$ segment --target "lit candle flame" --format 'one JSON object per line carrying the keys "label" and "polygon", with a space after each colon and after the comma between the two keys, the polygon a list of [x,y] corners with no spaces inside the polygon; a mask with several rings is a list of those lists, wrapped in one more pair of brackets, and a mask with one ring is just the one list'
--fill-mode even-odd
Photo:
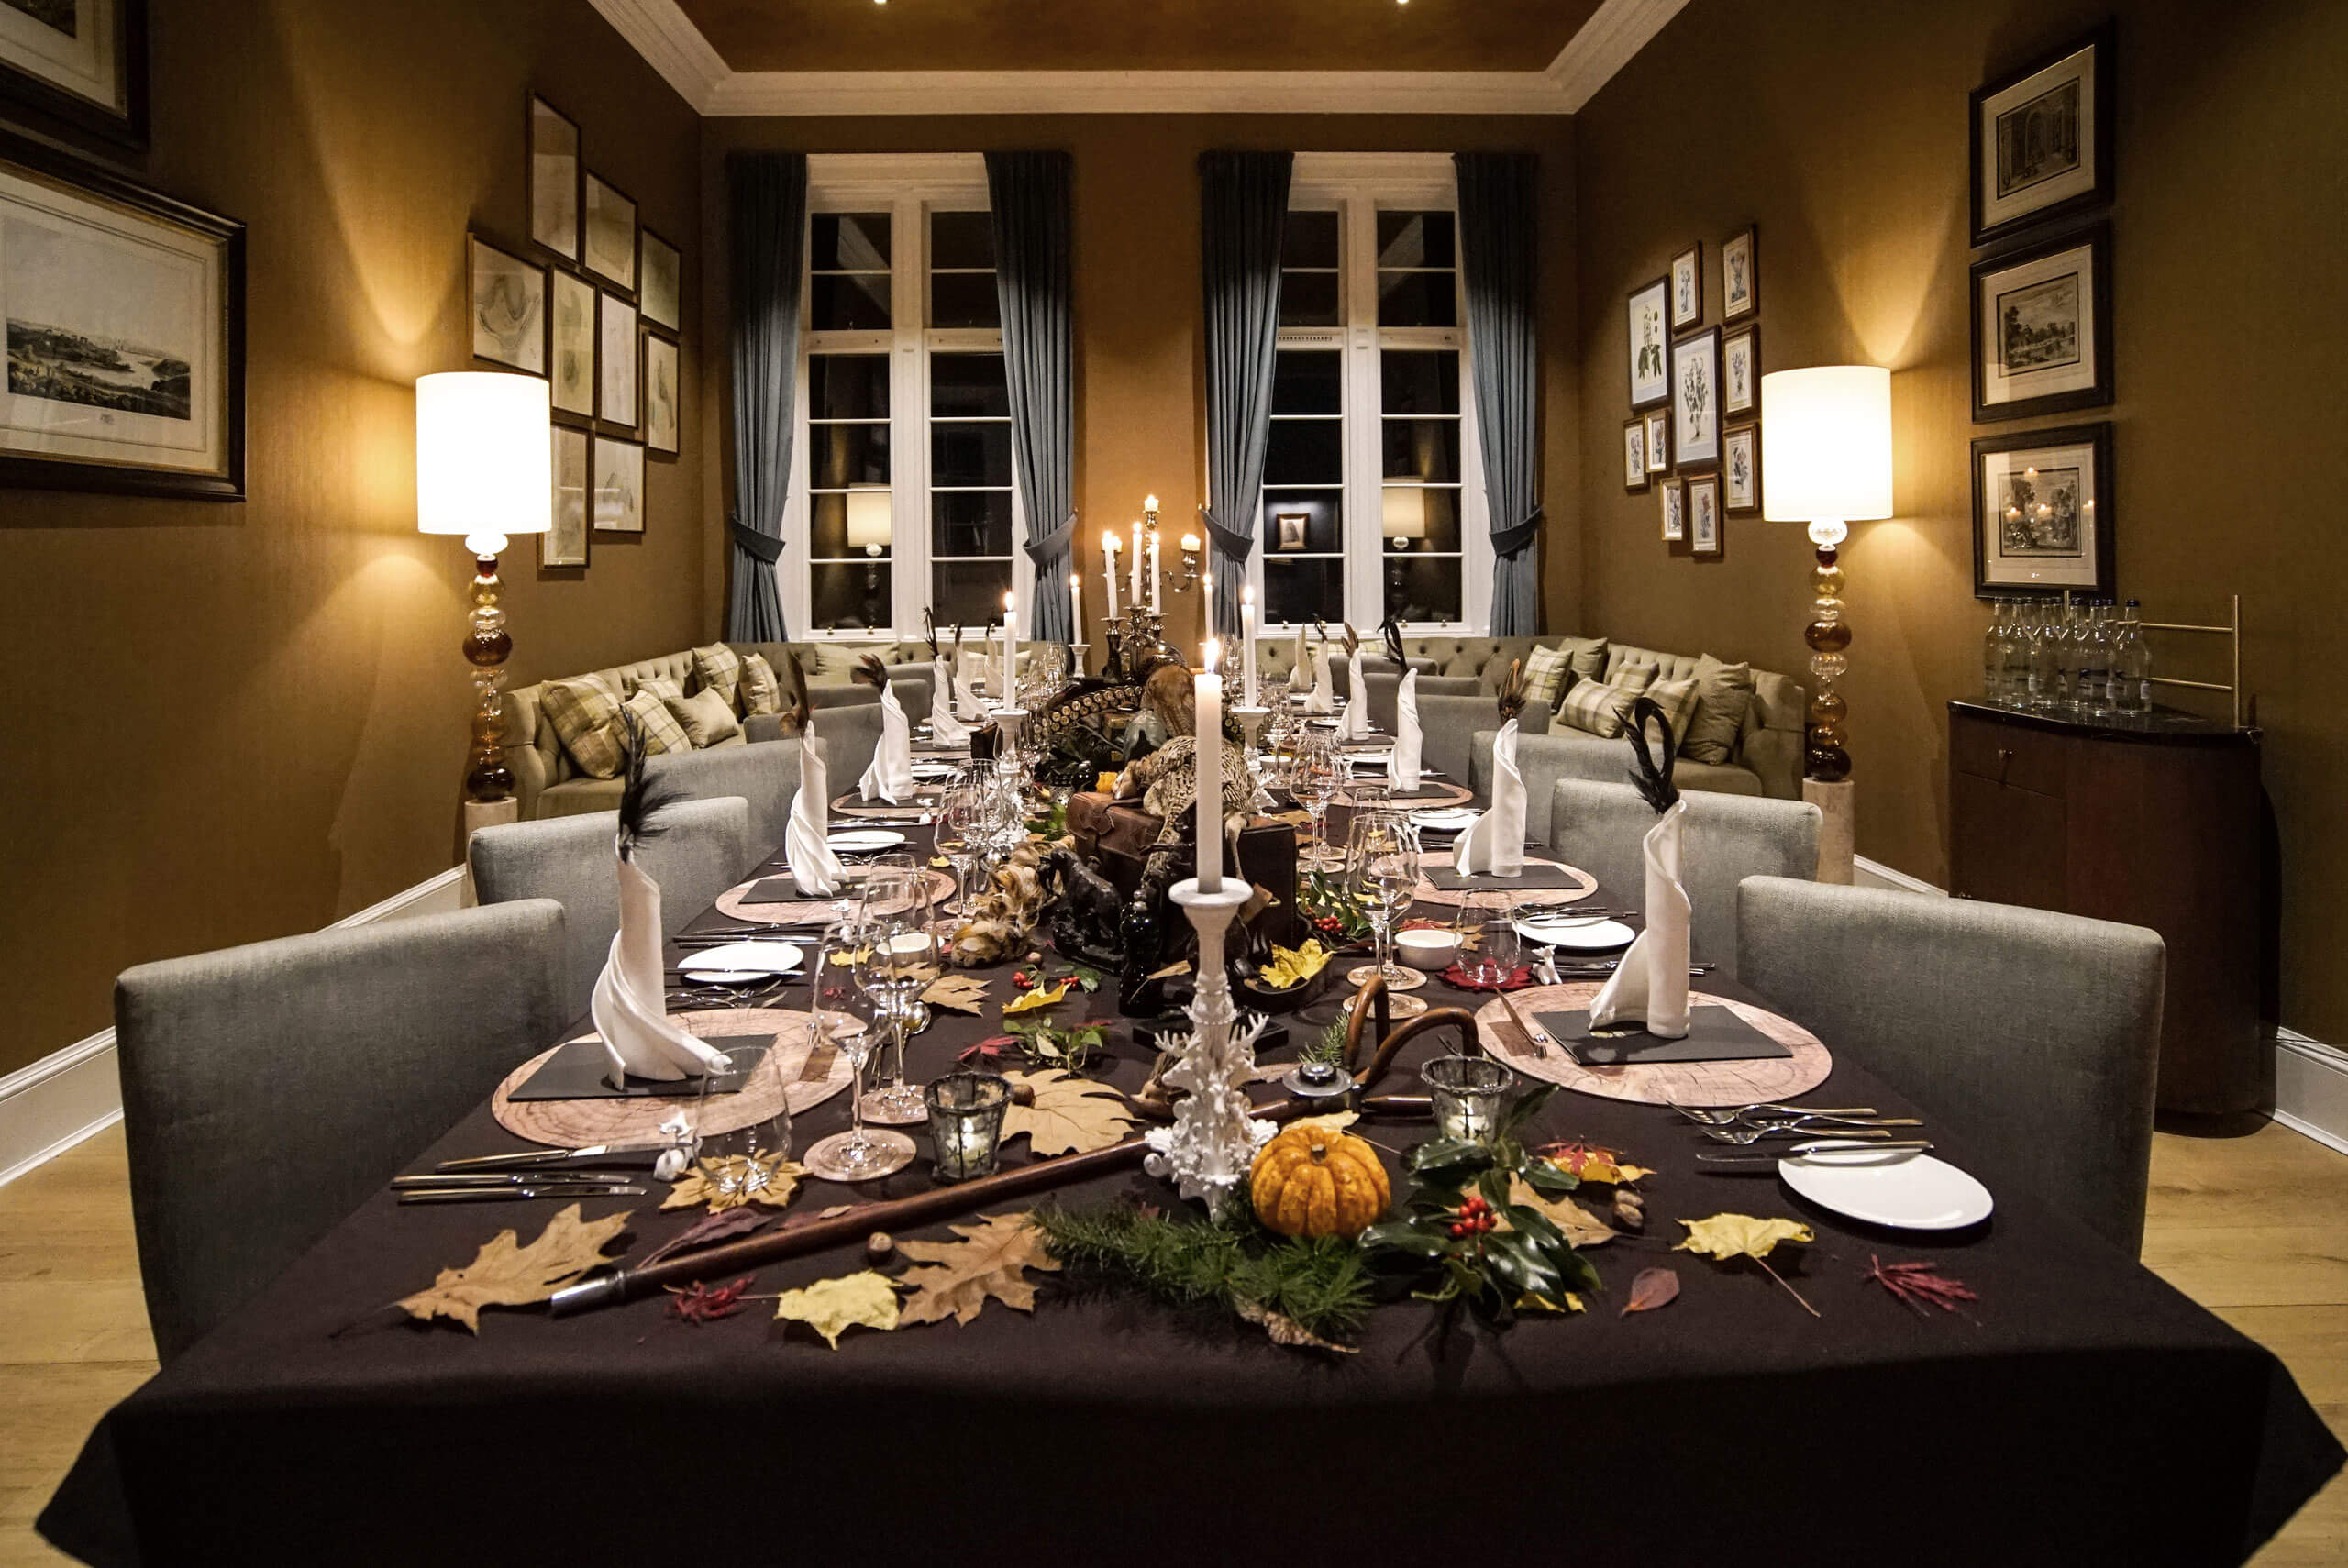
{"label": "lit candle flame", "polygon": [[1207,638],[1203,646],[1203,670],[1207,673],[1213,673],[1216,670],[1220,655],[1220,640],[1215,638]]}

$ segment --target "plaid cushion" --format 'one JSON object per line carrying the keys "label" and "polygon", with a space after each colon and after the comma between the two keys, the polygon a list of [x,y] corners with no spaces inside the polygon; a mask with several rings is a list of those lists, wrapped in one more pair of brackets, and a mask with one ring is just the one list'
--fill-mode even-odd
{"label": "plaid cushion", "polygon": [[780,680],[771,665],[762,654],[753,653],[743,660],[738,692],[737,711],[745,717],[780,712],[781,705]]}
{"label": "plaid cushion", "polygon": [[1524,669],[1526,704],[1554,705],[1563,690],[1570,671],[1567,655],[1562,650],[1535,646],[1527,655]]}
{"label": "plaid cushion", "polygon": [[666,706],[682,728],[692,748],[703,748],[741,734],[740,726],[731,710],[714,689],[701,690],[691,697],[668,700]]}
{"label": "plaid cushion", "polygon": [[618,722],[619,694],[598,676],[580,676],[547,683],[540,695],[540,708],[566,754],[583,773],[599,779],[617,777],[625,756]]}
{"label": "plaid cushion", "polygon": [[1679,754],[1695,761],[1714,764],[1728,764],[1734,756],[1743,725],[1755,694],[1749,664],[1726,665],[1708,654],[1700,656],[1696,675],[1698,705],[1682,737]]}
{"label": "plaid cushion", "polygon": [[635,716],[642,726],[648,756],[673,752],[681,753],[692,749],[692,744],[660,696],[648,689],[654,685],[673,683],[646,681],[620,705],[623,711]]}
{"label": "plaid cushion", "polygon": [[647,693],[658,701],[666,702],[671,700],[682,700],[684,693],[681,684],[674,679],[662,677],[649,677],[637,682],[633,693]]}
{"label": "plaid cushion", "polygon": [[737,690],[740,679],[742,665],[739,657],[729,647],[721,644],[692,649],[693,667],[701,690],[717,692],[730,712],[737,708]]}
{"label": "plaid cushion", "polygon": [[1653,665],[1630,665],[1620,670],[1611,683],[1589,679],[1576,681],[1556,709],[1556,719],[1569,726],[1607,739],[1623,734],[1631,701],[1654,685],[1659,668]]}
{"label": "plaid cushion", "polygon": [[[1689,677],[1681,679],[1654,682],[1639,694],[1654,701],[1662,711],[1676,745],[1688,734],[1690,720],[1699,705],[1698,679]],[[1651,729],[1649,734],[1650,746],[1661,748],[1661,735]],[[1631,702],[1626,700],[1624,709],[1626,715]]]}

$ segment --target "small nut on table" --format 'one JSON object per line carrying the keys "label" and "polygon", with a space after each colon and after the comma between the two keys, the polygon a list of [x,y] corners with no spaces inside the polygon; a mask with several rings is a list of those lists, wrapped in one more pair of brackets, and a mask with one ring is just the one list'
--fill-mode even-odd
{"label": "small nut on table", "polygon": [[1035,1089],[1031,1084],[1020,1083],[1013,1085],[1011,1093],[1013,1103],[1024,1106],[1032,1106],[1035,1102]]}
{"label": "small nut on table", "polygon": [[869,1260],[877,1263],[885,1259],[892,1253],[895,1249],[893,1239],[885,1231],[874,1231],[867,1238],[866,1252]]}

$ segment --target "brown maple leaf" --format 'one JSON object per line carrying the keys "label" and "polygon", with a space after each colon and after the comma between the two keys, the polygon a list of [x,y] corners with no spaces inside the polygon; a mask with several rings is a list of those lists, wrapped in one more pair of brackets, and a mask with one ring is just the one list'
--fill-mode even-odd
{"label": "brown maple leaf", "polygon": [[1015,1089],[1025,1085],[1033,1090],[1032,1104],[1020,1104],[1016,1099],[1007,1108],[1001,1139],[1007,1141],[1024,1134],[1029,1136],[1031,1152],[1040,1158],[1073,1152],[1090,1152],[1118,1143],[1130,1133],[1135,1121],[1123,1096],[1101,1084],[1053,1067],[1030,1072],[1013,1071],[1004,1074]]}
{"label": "brown maple leaf", "polygon": [[1599,1245],[1614,1239],[1618,1233],[1568,1197],[1547,1198],[1540,1194],[1520,1176],[1511,1176],[1509,1202],[1534,1209],[1554,1223],[1576,1249]]}
{"label": "brown maple leaf", "polygon": [[969,1321],[991,1297],[1024,1312],[1033,1309],[1036,1286],[1023,1277],[1023,1270],[1057,1271],[1060,1265],[1047,1253],[1041,1236],[1030,1228],[1026,1213],[981,1217],[977,1223],[949,1227],[961,1240],[945,1242],[912,1241],[899,1242],[899,1250],[916,1264],[897,1281],[898,1288],[913,1291],[899,1317],[906,1324],[940,1321],[950,1314],[958,1324]]}
{"label": "brown maple leaf", "polygon": [[603,1249],[626,1228],[629,1215],[624,1211],[589,1223],[581,1220],[580,1204],[572,1203],[556,1214],[540,1235],[526,1246],[518,1245],[516,1231],[508,1228],[481,1247],[471,1264],[440,1271],[433,1286],[395,1303],[414,1318],[428,1321],[437,1317],[451,1319],[477,1334],[479,1311],[482,1307],[529,1305],[548,1300],[556,1291],[606,1261]]}

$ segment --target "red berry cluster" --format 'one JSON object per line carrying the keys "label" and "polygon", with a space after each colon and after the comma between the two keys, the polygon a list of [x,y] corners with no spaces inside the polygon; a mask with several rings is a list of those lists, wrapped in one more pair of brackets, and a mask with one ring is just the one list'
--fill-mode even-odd
{"label": "red berry cluster", "polygon": [[1485,1233],[1497,1229],[1499,1217],[1482,1196],[1471,1195],[1463,1200],[1457,1211],[1458,1219],[1449,1226],[1449,1234],[1456,1239]]}

